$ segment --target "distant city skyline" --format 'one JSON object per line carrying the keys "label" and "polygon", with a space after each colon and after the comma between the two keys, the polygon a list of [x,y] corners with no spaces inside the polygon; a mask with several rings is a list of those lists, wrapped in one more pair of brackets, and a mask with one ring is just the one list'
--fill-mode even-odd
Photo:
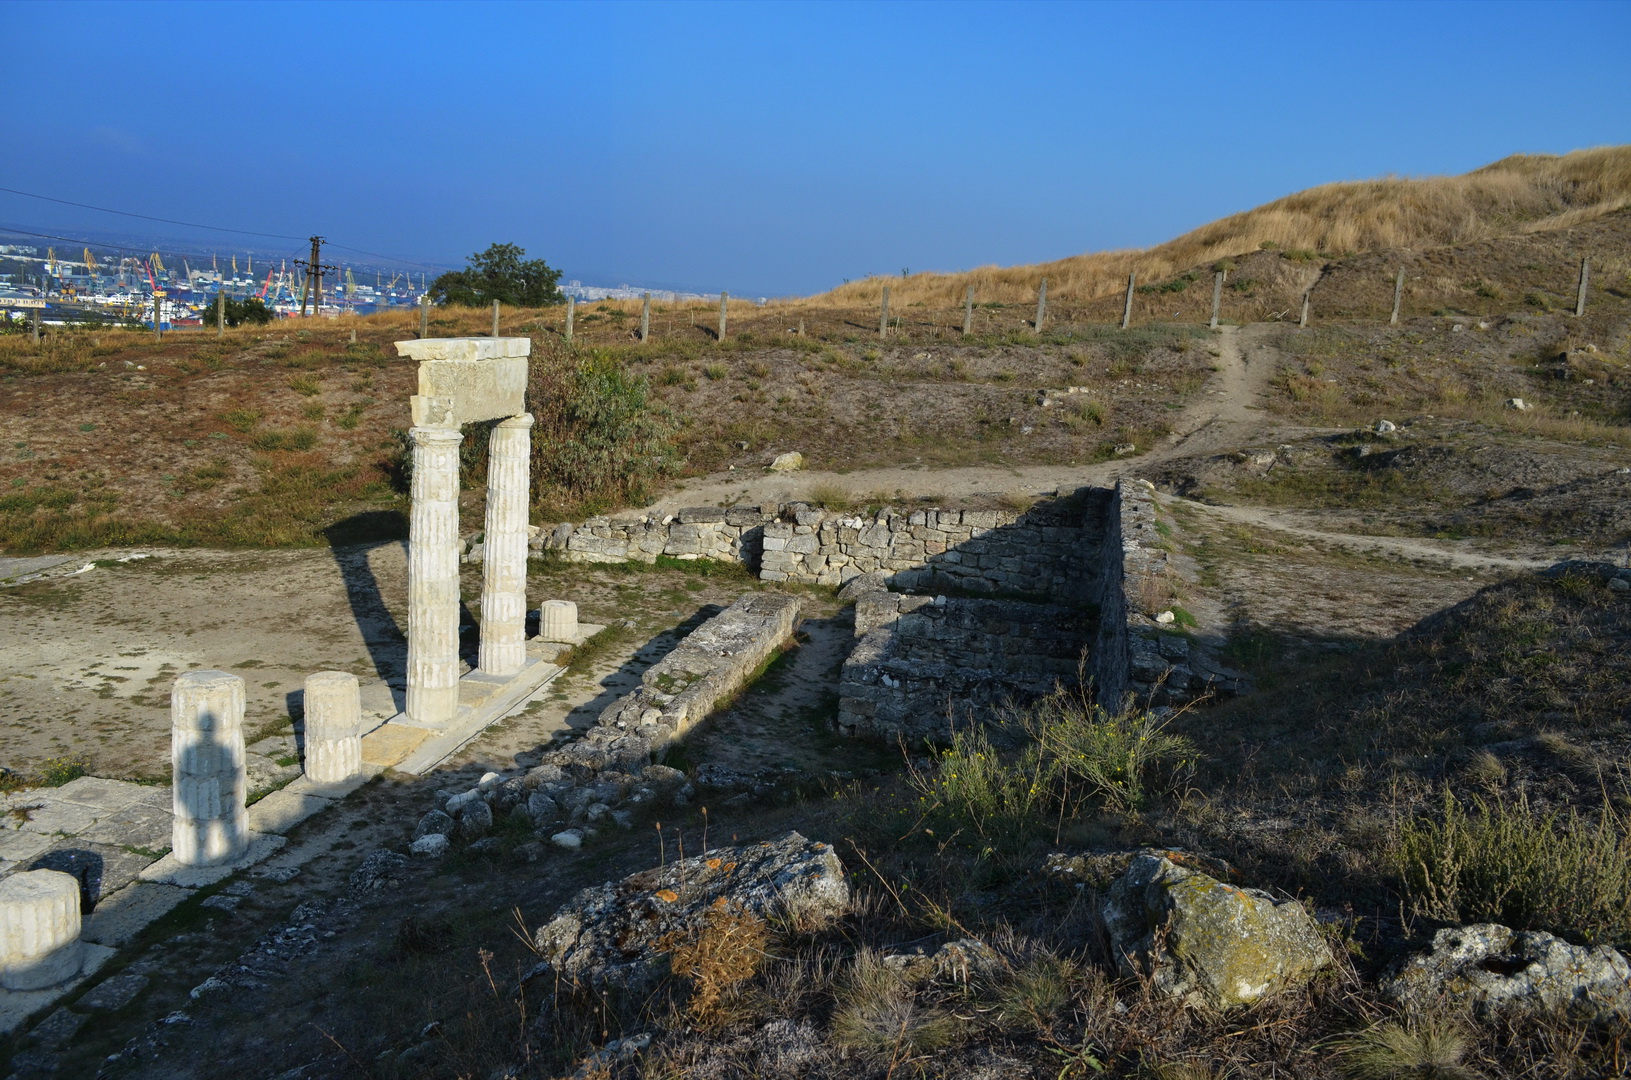
{"label": "distant city skyline", "polygon": [[[1061,4],[17,4],[7,10],[13,52],[54,77],[16,79],[0,116],[0,186],[165,218],[278,234],[293,252],[307,234],[428,266],[455,266],[493,242],[513,242],[579,281],[748,295],[808,294],[868,275],[1024,263],[1153,243],[1299,189],[1342,179],[1463,172],[1510,154],[1631,142],[1631,6],[1619,3],[1221,3]],[[86,226],[134,233],[133,221],[0,193],[0,225],[75,234]],[[94,73],[106,69],[136,73],[121,87]],[[234,236],[196,232],[221,248]]]}

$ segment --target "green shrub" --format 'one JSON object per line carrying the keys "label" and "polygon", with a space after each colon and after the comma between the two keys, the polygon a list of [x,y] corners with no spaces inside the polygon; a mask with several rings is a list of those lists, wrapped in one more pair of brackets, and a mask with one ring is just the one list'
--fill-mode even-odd
{"label": "green shrub", "polygon": [[669,411],[651,397],[649,383],[597,351],[574,361],[534,363],[529,398],[536,422],[533,438],[533,464],[541,501],[553,503],[558,510],[575,512],[643,501],[652,481],[669,474],[678,464],[672,441],[677,427]]}
{"label": "green shrub", "polygon": [[84,763],[76,759],[61,757],[46,759],[40,767],[39,780],[42,787],[60,787],[75,779],[87,775],[88,769]]}
{"label": "green shrub", "polygon": [[945,820],[950,828],[970,829],[988,843],[1010,843],[1046,824],[1042,813],[1049,804],[1056,768],[1035,743],[1025,748],[1014,761],[997,752],[983,728],[970,727],[955,733],[950,746],[935,752],[933,769],[923,773],[914,769],[908,776],[909,785],[916,791],[925,817]]}
{"label": "green shrub", "polygon": [[1523,799],[1513,803],[1475,799],[1465,804],[1446,790],[1440,816],[1417,816],[1401,824],[1396,860],[1406,897],[1415,914],[1456,922],[1494,922],[1520,929],[1542,929],[1620,945],[1631,941],[1631,839],[1624,820],[1606,805],[1594,824],[1584,820],[1576,809],[1537,812]]}
{"label": "green shrub", "polygon": [[1113,715],[1070,694],[1057,694],[1038,704],[1029,717],[1046,751],[1066,776],[1110,809],[1137,812],[1158,798],[1182,790],[1194,775],[1199,752],[1188,738],[1165,731],[1168,721],[1142,710]]}

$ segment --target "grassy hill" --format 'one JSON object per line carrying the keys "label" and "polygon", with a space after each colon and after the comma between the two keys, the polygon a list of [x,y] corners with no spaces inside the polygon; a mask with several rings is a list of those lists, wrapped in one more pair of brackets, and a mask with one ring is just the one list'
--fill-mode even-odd
{"label": "grassy hill", "polygon": [[1631,205],[1631,145],[1580,150],[1564,155],[1514,155],[1460,176],[1381,179],[1320,185],[1211,223],[1150,249],[1085,254],[1045,263],[1003,268],[991,266],[960,273],[921,273],[899,278],[855,281],[810,299],[814,305],[861,306],[875,303],[881,284],[891,284],[893,300],[906,305],[956,306],[962,302],[966,285],[973,284],[981,301],[1019,302],[1033,298],[1041,278],[1048,278],[1050,297],[1082,302],[1120,292],[1132,271],[1143,281],[1165,280],[1192,268],[1262,250],[1297,252],[1324,259],[1390,248],[1425,249],[1580,225]]}

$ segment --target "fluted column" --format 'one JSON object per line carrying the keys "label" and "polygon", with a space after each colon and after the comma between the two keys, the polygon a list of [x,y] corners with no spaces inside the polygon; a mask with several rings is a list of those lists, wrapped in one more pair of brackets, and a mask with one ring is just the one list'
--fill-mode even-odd
{"label": "fluted column", "polygon": [[361,772],[361,711],[359,679],[352,673],[326,670],[309,676],[304,683],[304,776],[316,783],[344,783]]}
{"label": "fluted column", "polygon": [[526,661],[525,630],[528,543],[527,539],[532,415],[523,414],[499,422],[490,433],[489,451],[479,665],[484,674],[509,675],[519,672]]}
{"label": "fluted column", "polygon": [[17,873],[0,881],[0,988],[16,991],[36,990],[60,984],[79,974],[84,953],[79,938],[81,926],[81,891],[79,881],[71,874],[43,869]]}
{"label": "fluted column", "polygon": [[242,727],[245,704],[245,683],[240,677],[216,669],[186,672],[176,679],[172,693],[173,855],[182,866],[201,867],[232,862],[245,852],[248,842],[245,748]]}
{"label": "fluted column", "polygon": [[458,705],[460,596],[458,519],[459,447],[463,437],[457,428],[414,427],[409,430],[414,445],[411,499],[408,578],[409,589],[406,717],[410,723],[441,728],[455,720]]}

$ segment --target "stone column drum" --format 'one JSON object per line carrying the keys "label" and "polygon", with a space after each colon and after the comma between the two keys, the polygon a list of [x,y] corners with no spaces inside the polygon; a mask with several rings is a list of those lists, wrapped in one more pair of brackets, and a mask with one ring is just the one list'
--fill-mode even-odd
{"label": "stone column drum", "polygon": [[406,716],[411,724],[435,728],[447,727],[457,715],[461,663],[459,657],[459,621],[460,603],[458,514],[459,446],[463,437],[457,428],[414,427],[409,431],[414,444],[411,498],[408,578],[409,590]]}
{"label": "stone column drum", "polygon": [[527,569],[527,539],[532,415],[524,414],[498,422],[490,434],[479,667],[486,674],[505,676],[518,673],[526,662],[525,628]]}
{"label": "stone column drum", "polygon": [[0,880],[0,988],[15,991],[38,990],[65,982],[79,974],[83,960],[83,950],[79,937],[81,926],[81,887],[74,875],[45,869],[21,872]]}
{"label": "stone column drum", "polygon": [[361,712],[359,679],[349,672],[326,671],[310,675],[304,683],[304,775],[315,783],[344,783],[361,772]]}
{"label": "stone column drum", "polygon": [[540,609],[539,630],[539,640],[551,642],[574,642],[578,633],[577,609],[574,602],[561,600],[544,601]]}
{"label": "stone column drum", "polygon": [[182,866],[208,866],[231,862],[244,853],[248,842],[245,757],[242,723],[245,707],[245,682],[239,677],[215,669],[187,672],[176,679],[172,693],[173,855]]}

